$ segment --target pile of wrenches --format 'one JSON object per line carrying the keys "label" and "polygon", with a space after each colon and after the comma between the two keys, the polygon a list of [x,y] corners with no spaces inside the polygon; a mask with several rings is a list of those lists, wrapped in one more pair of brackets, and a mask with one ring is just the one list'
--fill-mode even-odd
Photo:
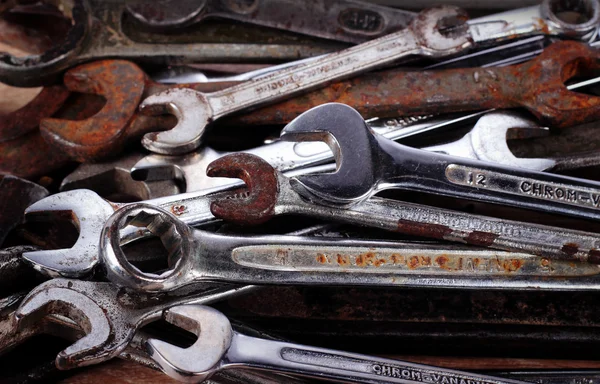
{"label": "pile of wrenches", "polygon": [[[600,337],[596,303],[600,288],[600,140],[596,131],[600,116],[600,0],[544,0],[538,5],[470,18],[463,9],[447,4],[414,12],[355,0],[160,0],[79,0],[39,2],[17,0],[0,5],[0,41],[31,53],[23,57],[0,52],[0,82],[15,87],[42,87],[28,104],[0,118],[0,360],[6,368],[0,382],[54,381],[77,368],[119,359],[136,362],[183,382],[244,383],[307,383],[318,382],[470,384],[599,382],[595,352]],[[383,358],[379,355],[471,356],[466,359]],[[518,364],[494,367],[487,359],[499,358],[522,358]],[[25,368],[15,362],[40,354],[39,362]],[[34,343],[45,333],[53,341]],[[40,349],[50,350],[50,364]]]}

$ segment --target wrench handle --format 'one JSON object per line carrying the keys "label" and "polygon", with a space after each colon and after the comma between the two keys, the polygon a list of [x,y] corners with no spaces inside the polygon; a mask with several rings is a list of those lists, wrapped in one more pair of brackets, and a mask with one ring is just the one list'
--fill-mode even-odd
{"label": "wrench handle", "polygon": [[495,384],[523,384],[524,382],[513,380],[413,363],[339,351],[251,337],[234,332],[231,344],[223,368],[244,366],[257,369],[263,369],[346,382],[393,383],[401,383],[405,384],[433,382]]}

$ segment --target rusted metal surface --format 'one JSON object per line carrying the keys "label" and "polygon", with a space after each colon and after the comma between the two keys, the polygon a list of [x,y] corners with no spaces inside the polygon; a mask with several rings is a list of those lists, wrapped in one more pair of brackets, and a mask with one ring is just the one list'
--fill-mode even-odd
{"label": "rusted metal surface", "polygon": [[23,107],[15,111],[6,114],[0,115],[0,142],[8,141],[38,129],[41,120],[51,116],[60,109],[69,95],[69,91],[61,85],[45,87],[42,90],[33,100]]}
{"label": "rusted metal surface", "polygon": [[0,296],[3,297],[21,290],[31,289],[37,284],[47,279],[34,270],[22,257],[23,252],[37,251],[38,247],[28,246],[16,246],[0,250],[0,276],[3,276],[0,280]]}
{"label": "rusted metal surface", "polygon": [[10,231],[23,221],[24,217],[24,211],[28,206],[41,199],[48,196],[48,191],[44,188],[36,184],[11,175],[4,175],[0,180],[0,246]]}
{"label": "rusted metal surface", "polygon": [[43,119],[40,126],[43,138],[72,159],[81,162],[106,158],[121,150],[124,144],[139,137],[147,132],[168,129],[176,123],[173,116],[146,116],[138,114],[138,105],[143,98],[170,88],[190,88],[202,91],[212,91],[229,86],[231,82],[217,83],[219,82],[170,85],[153,83],[135,63],[121,60],[104,60],[81,65],[67,72],[64,78],[65,85],[70,91],[102,95],[106,100],[106,104],[99,112],[83,120],[71,121],[61,118]]}
{"label": "rusted metal surface", "polygon": [[489,109],[494,108],[525,108],[538,117],[543,123],[552,127],[560,128],[596,120],[600,117],[600,97],[568,91],[564,83],[574,77],[592,77],[600,72],[599,60],[600,53],[597,49],[571,41],[553,43],[540,56],[522,64],[505,67],[451,69],[435,71],[409,72],[402,69],[389,70],[372,73],[334,84],[316,91],[299,96],[287,101],[258,109],[251,113],[225,120],[222,124],[259,124],[263,125],[287,123],[308,109],[329,102],[338,102],[350,105],[359,111],[363,117],[390,117]]}

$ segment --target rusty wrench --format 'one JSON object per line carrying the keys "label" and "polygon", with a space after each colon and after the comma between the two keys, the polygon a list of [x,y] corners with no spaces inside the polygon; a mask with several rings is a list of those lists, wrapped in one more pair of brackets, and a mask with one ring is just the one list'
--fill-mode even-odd
{"label": "rusty wrench", "polygon": [[247,2],[236,2],[220,0],[207,0],[203,1],[191,0],[163,0],[157,2],[128,5],[127,10],[138,20],[148,26],[161,30],[177,28],[199,22],[207,18],[225,18],[243,22],[305,34],[328,39],[353,43],[360,43],[405,28],[417,13],[354,0],[312,0],[302,3],[292,0],[254,0]]}
{"label": "rusty wrench", "polygon": [[[433,111],[437,114],[464,111],[484,110],[492,108],[525,108],[552,129],[561,128],[595,120],[600,117],[600,97],[572,92],[584,82],[567,86],[565,82],[572,78],[590,78],[596,76],[600,67],[600,51],[597,44],[590,45],[571,41],[559,41],[545,48],[542,54],[524,63],[505,67],[465,68],[419,71],[407,71],[403,69],[395,69],[370,73],[311,92],[294,99],[267,106],[227,120],[226,125],[286,124],[309,108],[329,102],[340,102],[356,108],[365,118],[428,115]],[[412,92],[402,92],[408,88]]]}
{"label": "rusty wrench", "polygon": [[260,224],[279,214],[300,214],[322,219],[378,228],[394,232],[427,237],[507,251],[528,253],[552,259],[584,261],[600,265],[600,241],[596,234],[500,219],[447,210],[393,200],[373,197],[359,204],[347,208],[339,207],[322,207],[301,197],[290,187],[290,179],[284,176],[262,159],[253,155],[241,153],[223,157],[210,164],[207,172],[210,176],[242,178],[248,187],[249,193],[241,196],[224,194],[211,198],[211,212],[218,218],[241,224]]}
{"label": "rusty wrench", "polygon": [[336,206],[348,206],[360,203],[378,191],[391,188],[406,189],[505,205],[596,220],[600,218],[600,183],[574,178],[508,167],[414,149],[383,138],[374,136],[358,112],[345,104],[332,103],[310,109],[283,129],[281,138],[288,141],[307,140],[326,142],[334,152],[338,166],[336,173],[298,176],[292,179],[292,186],[298,193],[320,204]]}

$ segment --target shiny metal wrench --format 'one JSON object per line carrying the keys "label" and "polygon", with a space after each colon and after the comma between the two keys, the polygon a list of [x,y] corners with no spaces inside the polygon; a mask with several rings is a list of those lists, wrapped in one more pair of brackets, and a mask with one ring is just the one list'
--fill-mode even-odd
{"label": "shiny metal wrench", "polygon": [[405,189],[492,203],[502,204],[589,219],[600,219],[600,183],[581,179],[500,166],[496,164],[437,154],[407,147],[392,141],[373,135],[358,112],[344,104],[331,103],[314,108],[304,113],[303,118],[289,124],[284,128],[281,138],[288,141],[314,140],[327,141],[335,155],[338,167],[335,173],[294,177],[291,182],[295,191],[320,204],[336,206],[348,206],[359,203],[379,191],[391,188]]}
{"label": "shiny metal wrench", "polygon": [[[304,236],[240,236],[216,234],[191,228],[166,211],[159,208],[143,204],[134,204],[122,208],[110,217],[105,226],[100,242],[100,256],[108,277],[114,283],[147,292],[164,292],[183,287],[219,281],[227,283],[304,285],[395,286],[490,289],[600,289],[594,281],[600,267],[593,265],[551,260],[519,253],[507,253],[463,247],[451,248],[447,245],[408,243],[404,242],[353,240],[335,238],[317,239]],[[129,225],[147,229],[160,238],[170,254],[170,267],[159,275],[143,272],[131,265],[120,246],[121,240],[120,230]],[[555,274],[547,270],[548,263],[559,268]]]}
{"label": "shiny metal wrench", "polygon": [[472,45],[467,33],[459,33],[446,37],[438,32],[439,26],[452,17],[465,17],[464,12],[455,7],[443,6],[423,11],[414,19],[406,29],[332,54],[326,55],[312,62],[281,71],[216,92],[207,94],[183,89],[170,90],[147,97],[139,107],[157,113],[171,112],[179,119],[183,118],[179,109],[175,109],[171,101],[175,99],[182,103],[182,108],[192,110],[195,123],[192,130],[182,130],[179,124],[172,129],[164,132],[146,134],[142,140],[142,144],[151,151],[166,154],[180,154],[192,151],[200,145],[201,137],[208,123],[226,115],[251,107],[281,99],[326,84],[331,81],[354,75],[412,55],[435,57],[442,57],[458,53]]}
{"label": "shiny metal wrench", "polygon": [[359,204],[348,207],[324,207],[303,198],[292,189],[289,178],[284,176],[259,157],[243,153],[222,157],[209,165],[208,175],[238,177],[247,184],[249,192],[240,197],[236,195],[215,197],[211,204],[211,212],[218,218],[244,225],[262,223],[277,215],[284,214],[300,214],[336,222],[342,222],[412,235],[421,236],[507,251],[528,253],[552,259],[580,261],[600,264],[600,239],[597,234],[481,216],[388,199],[373,197]]}
{"label": "shiny metal wrench", "polygon": [[458,371],[449,369],[326,349],[247,336],[233,330],[227,317],[215,309],[200,305],[180,305],[167,310],[163,315],[165,320],[198,336],[198,340],[190,347],[185,349],[157,339],[148,339],[149,354],[169,376],[184,382],[202,382],[218,371],[230,368],[245,368],[267,370],[346,382],[363,383],[418,383],[431,380],[435,377],[439,380],[474,382],[485,384],[525,384],[520,381]]}
{"label": "shiny metal wrench", "polygon": [[219,0],[175,0],[163,0],[150,3],[140,3],[126,6],[129,13],[145,25],[162,30],[177,28],[199,22],[206,18],[223,18],[320,37],[333,40],[354,43],[359,43],[394,32],[407,26],[416,13],[355,0],[312,0],[300,3],[293,0],[254,0],[246,2]]}

